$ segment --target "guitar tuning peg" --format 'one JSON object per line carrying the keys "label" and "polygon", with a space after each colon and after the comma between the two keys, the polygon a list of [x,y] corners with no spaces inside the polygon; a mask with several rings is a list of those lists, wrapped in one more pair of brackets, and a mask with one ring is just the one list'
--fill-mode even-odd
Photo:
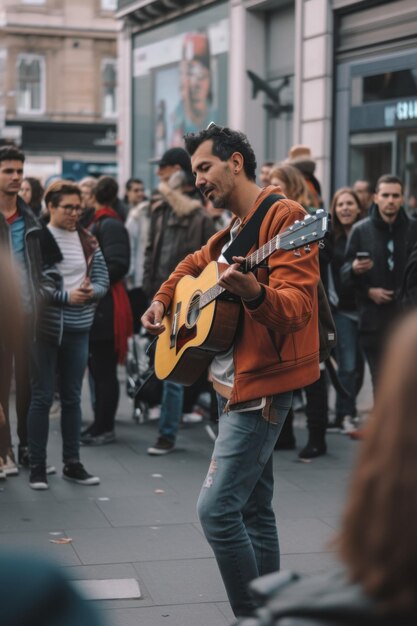
{"label": "guitar tuning peg", "polygon": [[310,245],[306,245],[305,247],[304,245],[304,251],[307,253],[311,252],[311,247]]}
{"label": "guitar tuning peg", "polygon": [[298,250],[294,250],[293,253],[295,257],[299,257],[301,256],[301,252],[297,249]]}
{"label": "guitar tuning peg", "polygon": [[324,249],[325,247],[325,242],[322,240],[321,239],[318,243],[319,250],[320,249]]}

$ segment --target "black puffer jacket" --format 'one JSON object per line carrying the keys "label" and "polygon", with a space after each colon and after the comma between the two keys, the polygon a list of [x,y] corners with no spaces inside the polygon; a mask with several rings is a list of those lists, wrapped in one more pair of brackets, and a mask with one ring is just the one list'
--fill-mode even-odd
{"label": "black puffer jacket", "polygon": [[373,600],[366,596],[360,586],[349,583],[343,569],[301,578],[291,572],[281,572],[262,577],[251,583],[251,590],[262,606],[254,617],[240,619],[235,626],[394,626],[414,626],[417,622],[417,614],[383,614]]}
{"label": "black puffer jacket", "polygon": [[94,222],[90,228],[91,233],[95,236],[98,241],[106,263],[109,275],[110,283],[110,289],[104,297],[99,303],[97,308],[93,325],[90,334],[90,341],[97,341],[110,340],[114,337],[113,322],[113,300],[111,290],[111,286],[124,278],[128,271],[130,266],[130,246],[128,233],[121,220],[108,216],[103,216],[98,222]]}
{"label": "black puffer jacket", "polygon": [[[409,219],[402,207],[395,222],[391,225],[384,222],[380,216],[378,207],[374,204],[371,208],[369,217],[355,224],[352,229],[347,244],[345,262],[341,270],[341,281],[346,286],[353,284],[356,294],[359,317],[359,330],[364,333],[375,333],[384,332],[390,324],[398,311],[398,297],[401,288],[406,262],[406,247],[409,225]],[[373,268],[364,274],[357,275],[352,272],[352,264],[358,251],[368,251],[374,263]],[[368,289],[373,287],[393,290],[395,294],[394,300],[388,304],[376,305],[368,296]],[[391,272],[388,267],[388,260],[390,253],[387,246],[390,240],[394,240],[394,267]]]}

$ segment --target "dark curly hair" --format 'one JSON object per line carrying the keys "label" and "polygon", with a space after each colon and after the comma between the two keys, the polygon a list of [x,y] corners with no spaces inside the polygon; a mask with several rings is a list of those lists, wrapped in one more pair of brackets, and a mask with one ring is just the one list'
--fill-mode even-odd
{"label": "dark curly hair", "polygon": [[253,149],[248,140],[247,136],[242,132],[233,130],[227,127],[222,127],[212,123],[208,128],[197,133],[189,133],[184,136],[186,150],[191,157],[200,145],[204,142],[209,140],[212,141],[212,154],[216,156],[222,161],[226,161],[231,157],[234,152],[238,152],[243,156],[244,162],[244,170],[248,180],[256,181],[256,158]]}

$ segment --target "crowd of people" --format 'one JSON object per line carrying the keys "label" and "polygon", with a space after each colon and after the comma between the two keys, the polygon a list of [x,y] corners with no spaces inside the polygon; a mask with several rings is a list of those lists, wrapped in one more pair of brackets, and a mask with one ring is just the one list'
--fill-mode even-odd
{"label": "crowd of people", "polygon": [[[326,433],[330,430],[377,439],[376,418],[364,424],[356,405],[367,362],[374,391],[379,390],[382,357],[393,323],[417,301],[417,222],[406,213],[402,180],[392,173],[381,173],[373,188],[365,179],[335,191],[328,208],[332,223],[323,248],[295,254],[290,251],[271,252],[267,264],[250,273],[240,269],[248,250],[260,247],[298,221],[325,208],[310,148],[295,145],[283,163],[264,162],[257,184],[255,155],[244,134],[210,124],[207,130],[185,136],[186,149],[177,147],[166,150],[156,163],[159,185],[148,193],[141,179],[128,179],[122,200],[116,180],[108,176],[71,181],[57,179],[45,188],[35,178],[24,178],[24,153],[14,146],[0,147],[0,298],[9,305],[0,309],[0,478],[14,476],[27,467],[31,489],[48,490],[48,475],[57,471],[47,460],[49,416],[55,398],[59,398],[61,419],[63,478],[80,485],[98,485],[101,478],[87,471],[80,459],[80,445],[110,445],[116,440],[115,426],[120,392],[118,365],[125,365],[130,338],[139,332],[160,335],[179,278],[187,275],[198,276],[213,259],[225,265],[217,284],[242,304],[239,329],[229,349],[215,357],[209,369],[190,388],[166,379],[150,409],[159,420],[158,437],[147,453],[153,456],[173,452],[180,423],[203,420],[195,405],[202,390],[210,396],[213,417],[218,409],[218,424],[210,430],[215,441],[211,463],[198,500],[198,512],[203,529],[216,557],[235,616],[251,615],[257,605],[247,591],[250,580],[279,569],[279,545],[271,502],[273,490],[272,455],[274,448],[296,448],[292,425],[296,400],[304,401],[309,439],[298,456],[306,462],[327,452]],[[352,500],[340,540],[340,553],[354,575],[371,595],[382,590],[386,580],[364,576],[351,534],[363,504]],[[81,390],[87,370],[92,410],[91,424],[82,426]],[[16,398],[17,449],[10,426],[10,394],[13,378]],[[336,387],[335,420],[329,421],[328,381]],[[376,406],[383,419],[396,396],[395,390]],[[244,229],[253,239],[244,251],[240,234]],[[251,221],[259,211],[263,216],[255,233]],[[366,497],[370,486],[359,479]],[[386,369],[383,379],[386,389],[390,380]],[[403,607],[412,606],[404,595]],[[228,248],[235,251],[228,261]]]}
{"label": "crowd of people", "polygon": [[[98,484],[98,477],[85,474],[79,460],[79,445],[103,445],[115,441],[115,421],[119,398],[118,365],[125,362],[128,337],[141,331],[140,319],[154,295],[181,260],[204,245],[214,233],[228,226],[232,213],[216,207],[196,189],[189,154],[182,148],[171,148],[156,162],[159,185],[147,195],[142,180],[132,177],[126,182],[124,197],[119,198],[117,181],[110,177],[87,177],[78,182],[57,180],[44,190],[39,179],[23,176],[24,154],[12,146],[0,149],[2,177],[0,220],[5,250],[10,244],[20,280],[21,327],[14,346],[4,350],[0,400],[4,417],[0,440],[2,476],[16,475],[20,467],[31,467],[30,485],[37,489],[48,487],[46,475],[56,470],[46,462],[49,411],[54,400],[59,399],[63,437],[63,464],[77,467],[79,483]],[[370,182],[358,179],[352,186],[336,190],[329,206],[332,227],[319,257],[321,283],[328,298],[338,338],[330,359],[320,363],[320,379],[294,394],[293,408],[302,406],[307,416],[308,440],[298,456],[305,461],[327,452],[326,433],[335,431],[360,436],[363,424],[355,401],[363,383],[365,361],[369,366],[374,387],[385,337],[404,297],[404,278],[416,231],[404,207],[402,181],[389,173],[380,177],[373,192]],[[195,410],[198,396],[205,391],[212,404],[210,434],[215,438],[216,400],[206,373],[190,389],[166,380],[149,410],[150,417],[159,418],[159,435],[147,453],[162,455],[173,451],[180,422],[201,422],[201,410]],[[279,163],[265,162],[260,169],[260,187],[271,186],[312,214],[324,206],[320,184],[315,175],[315,163],[308,146],[293,146],[286,160]],[[87,364],[93,412],[92,422],[81,429],[81,385]],[[275,447],[279,449],[295,449],[296,443],[293,428],[294,411],[292,407]],[[15,379],[18,446],[14,454],[9,419],[9,397],[12,375]],[[328,401],[329,376],[327,366],[336,360],[337,366],[334,420],[330,420]]]}

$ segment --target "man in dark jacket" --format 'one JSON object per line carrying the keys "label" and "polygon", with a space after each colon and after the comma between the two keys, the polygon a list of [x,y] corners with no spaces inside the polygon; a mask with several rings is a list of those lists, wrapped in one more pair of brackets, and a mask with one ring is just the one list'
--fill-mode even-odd
{"label": "man in dark jacket", "polygon": [[[157,173],[160,179],[159,190],[163,197],[163,201],[152,208],[149,238],[145,255],[143,285],[147,297],[151,299],[181,260],[201,247],[214,234],[215,230],[212,220],[203,210],[195,188],[191,170],[191,160],[184,148],[171,148],[165,152],[158,164]],[[183,387],[176,383],[164,381],[159,430],[159,437],[154,446],[148,448],[148,454],[155,455],[167,454],[174,449],[176,436],[183,409]]]}
{"label": "man in dark jacket", "polygon": [[342,281],[346,284],[353,282],[358,303],[360,342],[371,371],[373,387],[375,388],[377,373],[387,332],[398,311],[398,297],[403,278],[406,261],[406,244],[409,227],[409,220],[403,207],[403,191],[401,179],[392,175],[383,175],[378,180],[369,217],[354,225],[347,243],[346,260],[341,271]]}
{"label": "man in dark jacket", "polygon": [[95,211],[90,231],[97,239],[104,257],[110,279],[110,289],[98,304],[90,334],[89,370],[94,383],[94,422],[82,432],[81,443],[92,445],[111,444],[115,439],[114,425],[119,398],[119,383],[117,375],[117,363],[124,364],[127,350],[127,338],[133,333],[131,308],[123,282],[130,265],[130,250],[128,233],[120,216],[113,208],[118,192],[118,183],[111,177],[102,175],[93,191],[95,199]]}
{"label": "man in dark jacket", "polygon": [[30,208],[18,195],[23,177],[24,154],[14,146],[5,146],[0,149],[0,247],[13,257],[19,278],[19,290],[21,297],[21,306],[24,312],[24,324],[21,335],[21,339],[14,355],[0,349],[0,403],[3,407],[7,424],[7,446],[8,452],[4,468],[7,475],[15,475],[19,473],[13,454],[9,418],[9,396],[14,360],[15,365],[17,430],[19,442],[18,455],[19,464],[29,466],[27,442],[27,415],[30,404],[30,381],[27,355],[29,344],[33,335],[33,322],[36,317],[39,300],[43,293],[47,281],[42,275],[42,267],[39,237],[41,228]]}

